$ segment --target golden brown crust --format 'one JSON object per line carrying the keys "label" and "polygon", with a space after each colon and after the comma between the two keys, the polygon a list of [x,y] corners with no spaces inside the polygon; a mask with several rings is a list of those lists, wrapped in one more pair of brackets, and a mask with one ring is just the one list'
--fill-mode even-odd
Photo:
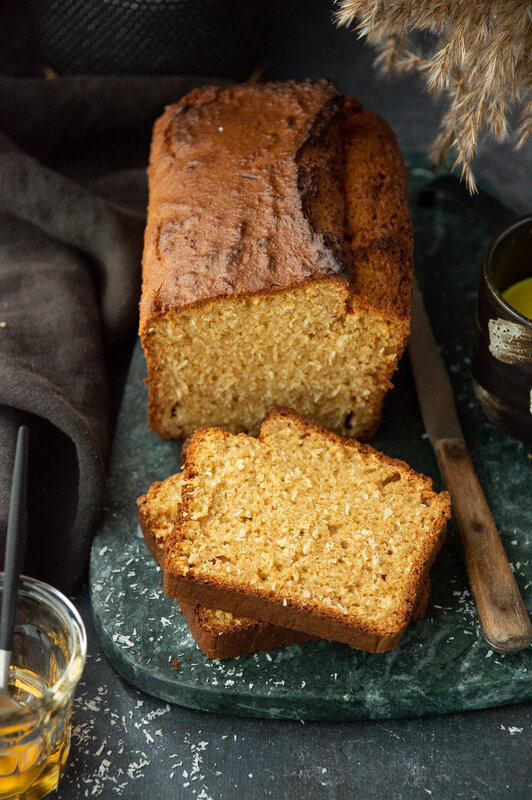
{"label": "golden brown crust", "polygon": [[[139,523],[142,531],[145,543],[151,555],[158,565],[163,569],[164,565],[165,549],[164,542],[155,535],[157,527],[157,521],[154,519],[150,509],[150,501],[149,492],[137,498],[137,507]],[[153,493],[162,486],[162,482],[157,481],[152,484],[149,491]]]}
{"label": "golden brown crust", "polygon": [[388,318],[403,321],[405,337],[409,331],[412,281],[413,239],[407,194],[407,171],[394,135],[385,120],[375,113],[365,110],[361,112],[357,103],[353,108],[351,99],[346,100],[346,141],[344,177],[346,196],[346,236],[350,244],[353,273],[352,284],[353,304],[379,311]]}
{"label": "golden brown crust", "polygon": [[229,623],[225,626],[213,625],[212,612],[206,611],[198,604],[189,604],[185,602],[180,602],[180,607],[187,620],[192,635],[201,650],[209,657],[215,659],[226,659],[244,656],[260,651],[312,640],[318,637],[259,621],[236,625]]}
{"label": "golden brown crust", "polygon": [[425,616],[430,598],[431,584],[430,578],[427,578],[423,584],[421,584],[417,599],[412,614],[412,620],[417,621],[421,619]]}
{"label": "golden brown crust", "polygon": [[[189,199],[181,196],[180,171],[168,153],[168,140],[175,134],[172,127],[178,119],[185,118],[187,109],[202,105],[202,95],[208,106],[229,96],[240,100],[266,92],[281,97],[283,92],[321,92],[314,104],[316,120],[306,125],[307,139],[294,144],[294,159],[311,148],[315,159],[326,143],[311,137],[312,128],[319,127],[323,138],[324,122],[338,115],[341,95],[325,82],[288,83],[247,86],[224,89],[207,87],[183,98],[178,105],[169,107],[155,125],[150,161],[150,199],[143,262],[143,289],[140,310],[140,333],[142,337],[150,320],[184,308],[196,308],[215,298],[222,299],[233,295],[258,296],[332,278],[351,283],[357,301],[368,307],[377,309],[391,317],[409,320],[413,241],[406,194],[406,169],[393,133],[385,121],[376,114],[364,110],[354,98],[347,99],[343,137],[346,238],[352,256],[346,261],[342,252],[336,266],[329,260],[325,269],[316,260],[311,270],[295,258],[286,263],[275,253],[269,253],[268,269],[251,268],[248,260],[238,274],[224,280],[213,279],[213,273],[223,275],[228,262],[210,266],[207,274],[196,270],[185,286],[180,274],[190,272],[190,266],[178,250],[175,229],[171,237],[173,258],[161,259],[159,242],[162,220],[172,220],[173,208]],[[316,194],[317,186],[305,190],[317,208],[309,216],[322,222],[325,216],[330,230],[325,232],[325,240],[337,256],[340,232],[330,215],[331,199],[327,194],[322,198]],[[329,167],[315,172],[313,179],[318,183],[319,175],[333,171],[331,165],[343,159],[337,157],[328,161]],[[337,192],[333,192],[337,214],[344,222],[344,214]],[[223,241],[217,241],[217,249],[223,249]],[[202,218],[202,222],[210,216],[210,210]],[[327,111],[324,121],[319,115]],[[300,181],[297,189],[304,190]]]}
{"label": "golden brown crust", "polygon": [[[346,440],[302,418],[293,409],[273,409],[262,424],[259,440],[267,438],[268,425],[280,419],[287,420],[304,432],[313,432],[342,446],[355,449],[361,454],[370,455],[421,482],[437,512],[428,535],[413,567],[411,580],[405,591],[400,622],[381,626],[361,619],[356,625],[349,623],[337,610],[327,608],[310,610],[298,602],[270,590],[261,590],[234,579],[229,580],[221,575],[217,580],[195,573],[193,566],[184,574],[175,568],[171,556],[166,566],[164,588],[169,595],[187,603],[197,603],[206,607],[216,607],[240,616],[263,619],[275,625],[301,631],[320,638],[333,639],[370,652],[382,652],[396,647],[417,607],[422,607],[425,588],[433,562],[444,541],[446,524],[450,514],[450,499],[447,492],[434,493],[431,479],[417,473],[401,460],[390,458],[355,440]],[[182,503],[175,520],[172,554],[179,551],[179,544],[184,538],[182,528],[186,524],[191,498],[191,481],[196,475],[195,454],[203,439],[213,435],[232,436],[218,428],[197,430],[190,440],[185,461]],[[237,434],[245,439],[247,434]]]}
{"label": "golden brown crust", "polygon": [[166,572],[164,586],[166,593],[173,597],[180,597],[184,603],[198,603],[205,606],[214,605],[242,616],[259,616],[279,626],[305,632],[317,637],[346,643],[356,648],[372,652],[383,652],[396,646],[404,632],[403,628],[392,636],[379,636],[375,631],[354,629],[348,625],[337,615],[331,612],[311,615],[305,609],[288,604],[284,606],[277,601],[265,597],[247,586],[240,589],[232,585],[225,585],[222,580],[216,585],[199,578]]}
{"label": "golden brown crust", "polygon": [[[316,641],[319,637],[264,622],[249,623],[240,626],[228,623],[223,630],[218,626],[212,627],[212,612],[206,612],[199,604],[191,605],[180,601],[180,607],[187,621],[192,635],[199,647],[208,657],[221,660],[249,655],[256,652],[308,641]],[[430,592],[430,579],[427,579],[421,588],[412,616],[413,621],[421,620],[426,613]]]}
{"label": "golden brown crust", "polygon": [[[141,331],[149,315],[194,305],[200,300],[267,291],[321,275],[349,273],[343,242],[343,201],[338,164],[341,160],[340,124],[343,95],[328,81],[252,85],[246,84],[224,88],[207,87],[183,98],[177,105],[168,107],[155,126],[149,167],[150,195],[145,241],[143,293],[141,303]],[[321,189],[337,213],[323,213],[324,201],[316,196]],[[272,139],[275,143],[276,159],[272,161]]]}

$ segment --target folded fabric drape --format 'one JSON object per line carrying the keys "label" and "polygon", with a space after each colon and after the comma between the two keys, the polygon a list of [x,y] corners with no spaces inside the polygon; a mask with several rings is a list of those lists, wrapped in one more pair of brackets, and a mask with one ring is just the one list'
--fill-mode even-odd
{"label": "folded fabric drape", "polygon": [[[105,176],[101,153],[107,151],[110,173],[114,170],[113,153],[128,150],[133,166],[146,164],[152,123],[166,105],[196,86],[220,81],[198,77],[93,77],[44,80],[0,78],[0,548],[3,552],[17,426],[25,422],[30,428],[29,516],[26,573],[46,580],[64,591],[73,591],[85,573],[92,535],[102,506],[110,431],[107,365],[122,341],[134,335],[140,286],[140,269],[146,188],[145,168]],[[68,173],[84,175],[84,185],[60,172],[63,152],[68,152]],[[94,171],[100,180],[89,186],[94,152],[100,153]],[[127,159],[120,158],[120,167],[128,167]]]}

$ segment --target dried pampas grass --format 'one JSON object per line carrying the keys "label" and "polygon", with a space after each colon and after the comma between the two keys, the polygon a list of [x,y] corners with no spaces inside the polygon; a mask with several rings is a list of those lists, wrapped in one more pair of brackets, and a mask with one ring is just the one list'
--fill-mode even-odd
{"label": "dried pampas grass", "polygon": [[[429,92],[443,94],[447,100],[440,131],[432,147],[431,156],[434,164],[442,164],[450,147],[457,153],[453,168],[459,167],[471,192],[477,190],[471,165],[480,135],[484,132],[491,133],[499,142],[510,139],[508,117],[510,112],[521,108],[521,117],[515,132],[516,148],[521,147],[530,133],[532,126],[532,66],[531,62],[532,28],[532,4],[526,0],[336,0],[339,7],[336,16],[339,24],[353,27],[360,37],[365,37],[379,52],[376,62],[386,73],[416,71],[424,74]],[[430,34],[431,53],[427,54],[410,37],[416,31]]]}

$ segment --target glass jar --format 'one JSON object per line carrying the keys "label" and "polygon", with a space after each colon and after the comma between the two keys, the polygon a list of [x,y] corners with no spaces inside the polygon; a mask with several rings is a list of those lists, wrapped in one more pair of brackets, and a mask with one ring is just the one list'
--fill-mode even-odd
{"label": "glass jar", "polygon": [[[54,588],[37,580],[22,576],[20,580],[9,677],[10,693],[21,705],[20,709],[0,715],[0,798],[18,798],[25,800],[40,798],[56,788],[69,753],[72,704],[76,687],[82,673],[86,656],[86,633],[81,617],[70,601]],[[3,574],[0,572],[0,590],[3,590]]]}

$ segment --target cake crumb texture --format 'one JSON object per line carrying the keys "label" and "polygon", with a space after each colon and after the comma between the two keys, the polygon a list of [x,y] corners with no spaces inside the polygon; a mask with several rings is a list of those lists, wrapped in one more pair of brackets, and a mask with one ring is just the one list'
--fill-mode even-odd
{"label": "cake crumb texture", "polygon": [[385,457],[367,445],[341,438],[322,430],[290,411],[272,411],[262,426],[260,439],[210,428],[196,432],[187,448],[181,506],[177,516],[174,539],[165,559],[165,590],[187,598],[216,598],[222,608],[263,618],[270,622],[360,646],[366,649],[385,649],[396,644],[411,616],[441,542],[450,512],[449,494],[434,492],[431,480],[414,472],[403,462]]}
{"label": "cake crumb texture", "polygon": [[[315,637],[301,632],[276,626],[265,622],[235,615],[229,611],[205,608],[197,604],[189,604],[181,602],[180,607],[186,619],[193,637],[202,651],[210,658],[224,659],[247,655],[262,650],[274,648],[308,640]],[[163,568],[167,542],[171,535],[175,518],[181,499],[182,473],[178,473],[161,482],[157,481],[152,484],[146,494],[137,499],[139,520],[147,547],[154,559]]]}

